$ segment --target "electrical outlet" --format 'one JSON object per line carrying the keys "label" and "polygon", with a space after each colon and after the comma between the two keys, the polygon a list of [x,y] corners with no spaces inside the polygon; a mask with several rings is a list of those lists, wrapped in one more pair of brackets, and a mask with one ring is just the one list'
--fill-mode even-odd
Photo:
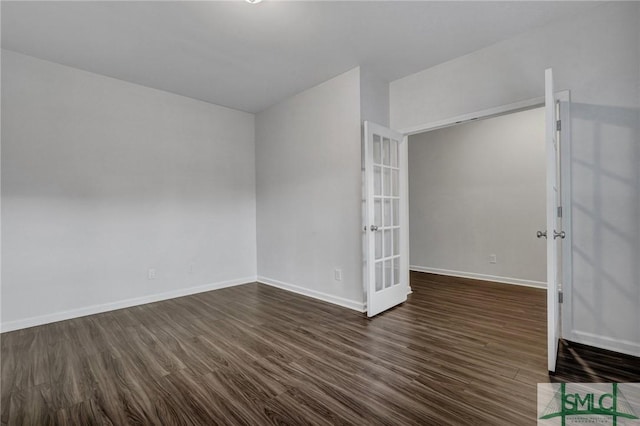
{"label": "electrical outlet", "polygon": [[152,268],[148,269],[148,279],[150,280],[154,280],[156,277],[156,270],[155,268]]}
{"label": "electrical outlet", "polygon": [[489,257],[489,263],[494,264],[498,263],[497,262],[497,258],[496,254],[490,254]]}
{"label": "electrical outlet", "polygon": [[334,272],[334,279],[337,281],[342,281],[342,270],[340,269],[335,269]]}

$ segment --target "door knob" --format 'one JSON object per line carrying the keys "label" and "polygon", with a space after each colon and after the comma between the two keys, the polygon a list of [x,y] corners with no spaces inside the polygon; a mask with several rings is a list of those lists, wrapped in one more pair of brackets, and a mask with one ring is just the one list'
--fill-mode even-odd
{"label": "door knob", "polygon": [[370,230],[374,232],[378,230],[378,226],[375,225],[371,225],[370,228]]}
{"label": "door knob", "polygon": [[541,238],[544,237],[546,240],[547,236],[547,232],[546,231],[542,232],[544,231],[537,231],[537,235],[536,233],[537,238]]}
{"label": "door knob", "polygon": [[559,237],[562,239],[564,239],[566,235],[565,232],[566,231],[562,231],[558,232],[554,230],[553,236],[555,240],[558,236]]}

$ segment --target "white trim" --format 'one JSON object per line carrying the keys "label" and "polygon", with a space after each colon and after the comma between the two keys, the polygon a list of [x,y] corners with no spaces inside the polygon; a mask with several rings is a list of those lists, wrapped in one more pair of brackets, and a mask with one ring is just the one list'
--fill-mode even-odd
{"label": "white trim", "polygon": [[429,123],[411,127],[399,130],[399,132],[407,136],[451,126],[478,119],[483,119],[530,109],[544,105],[544,96],[530,99],[500,106],[466,114]]}
{"label": "white trim", "polygon": [[635,342],[598,335],[586,332],[576,331],[578,330],[572,330],[571,334],[571,338],[567,337],[565,339],[578,343],[596,347],[630,355],[640,357],[640,344]]}
{"label": "white trim", "polygon": [[314,290],[313,290],[277,280],[261,276],[258,276],[257,281],[260,283],[305,296],[354,310],[360,312],[365,312],[365,303],[343,298]]}
{"label": "white trim", "polygon": [[482,274],[434,268],[412,265],[408,268],[413,271],[465,278],[509,284],[546,289],[547,286],[545,282],[515,278]]}
{"label": "white trim", "polygon": [[6,322],[1,324],[0,327],[2,333],[75,318],[121,309],[166,300],[214,290],[255,282],[257,277],[255,276],[248,277],[225,281],[161,293],[97,305],[39,316]]}
{"label": "white trim", "polygon": [[410,236],[409,199],[409,180],[408,151],[409,137],[403,134],[401,157],[401,170],[399,174],[401,180],[400,191],[400,208],[401,216],[400,220],[401,258],[401,268],[400,275],[402,282],[407,286],[407,295],[412,293],[410,275]]}

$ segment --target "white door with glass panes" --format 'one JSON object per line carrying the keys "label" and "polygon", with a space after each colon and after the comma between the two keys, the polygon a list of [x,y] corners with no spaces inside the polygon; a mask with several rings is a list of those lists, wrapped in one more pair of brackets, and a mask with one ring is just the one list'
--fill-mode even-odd
{"label": "white door with glass panes", "polygon": [[367,314],[371,317],[405,301],[407,297],[408,287],[408,238],[407,169],[407,140],[400,134],[392,130],[370,122],[365,122],[365,161],[366,215],[364,231],[366,235],[366,266]]}

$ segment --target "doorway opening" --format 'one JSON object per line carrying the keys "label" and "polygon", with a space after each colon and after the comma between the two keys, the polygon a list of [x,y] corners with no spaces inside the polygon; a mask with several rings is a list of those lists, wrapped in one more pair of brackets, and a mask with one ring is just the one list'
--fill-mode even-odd
{"label": "doorway opening", "polygon": [[410,270],[427,273],[546,288],[546,243],[536,237],[536,231],[545,229],[546,213],[546,180],[545,111],[543,106],[536,105],[532,108],[483,119],[473,120],[409,136],[408,186],[410,251]]}
{"label": "doorway opening", "polygon": [[[409,262],[410,257],[408,160],[409,156],[409,138],[414,135],[458,125],[467,122],[526,111],[544,105],[544,129],[546,214],[545,229],[537,231],[538,238],[546,238],[546,260],[548,366],[551,373],[555,370],[560,329],[560,304],[565,298],[565,307],[562,312],[563,318],[571,319],[570,301],[571,297],[571,232],[570,161],[570,97],[568,91],[558,93],[554,91],[552,69],[545,70],[545,97],[511,104],[403,130],[399,132],[365,121],[364,155],[365,161],[364,177],[365,197],[365,252],[364,263],[366,272],[364,277],[368,316],[372,317],[406,300],[406,293],[400,290],[411,292],[409,284]],[[394,242],[387,244],[379,234],[385,231],[382,210],[376,214],[376,203],[392,193],[385,192],[384,188],[393,188],[394,182],[392,177],[388,186],[384,186],[380,177],[385,170],[386,163],[377,163],[374,157],[377,140],[383,148],[397,144],[399,161],[397,165],[399,217],[399,246],[400,282],[393,281],[393,292],[384,286],[376,287],[380,277],[387,272],[385,252],[396,254]],[[489,264],[498,264],[498,253],[489,253]],[[529,279],[520,279],[516,284],[534,284],[543,282]],[[442,215],[450,215],[453,210],[449,207]],[[481,274],[500,282],[491,274]],[[452,233],[444,232],[444,238],[451,237]],[[466,206],[455,206],[457,210]],[[454,272],[463,272],[459,270],[448,270]],[[572,328],[569,321],[568,328]]]}

